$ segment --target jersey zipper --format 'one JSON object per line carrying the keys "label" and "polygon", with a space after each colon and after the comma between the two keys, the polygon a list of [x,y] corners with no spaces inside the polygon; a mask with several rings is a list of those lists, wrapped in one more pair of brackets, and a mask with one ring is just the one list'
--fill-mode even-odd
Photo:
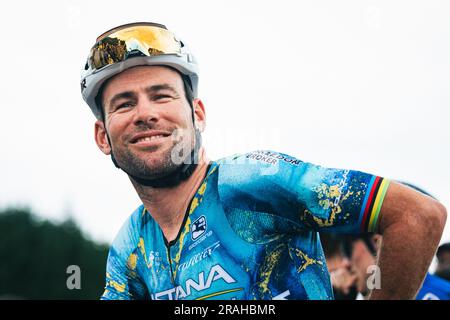
{"label": "jersey zipper", "polygon": [[169,244],[167,247],[169,262],[170,267],[171,281],[173,285],[175,285],[175,281],[173,269],[172,264],[172,260],[170,250],[171,245]]}

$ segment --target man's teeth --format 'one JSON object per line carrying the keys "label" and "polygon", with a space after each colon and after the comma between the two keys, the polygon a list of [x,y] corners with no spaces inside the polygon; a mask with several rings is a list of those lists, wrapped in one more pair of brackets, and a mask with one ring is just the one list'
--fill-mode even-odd
{"label": "man's teeth", "polygon": [[163,135],[154,135],[156,136],[146,137],[140,138],[136,141],[137,143],[143,141],[151,141],[159,138],[163,138],[165,136]]}

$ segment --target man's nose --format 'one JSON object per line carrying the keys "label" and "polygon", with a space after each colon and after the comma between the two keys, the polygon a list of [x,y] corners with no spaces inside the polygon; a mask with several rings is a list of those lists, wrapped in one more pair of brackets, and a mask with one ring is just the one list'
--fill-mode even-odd
{"label": "man's nose", "polygon": [[149,99],[140,99],[137,105],[135,106],[134,123],[136,125],[148,124],[156,122],[159,120],[159,116],[156,109],[154,105],[152,105],[150,101],[147,100]]}

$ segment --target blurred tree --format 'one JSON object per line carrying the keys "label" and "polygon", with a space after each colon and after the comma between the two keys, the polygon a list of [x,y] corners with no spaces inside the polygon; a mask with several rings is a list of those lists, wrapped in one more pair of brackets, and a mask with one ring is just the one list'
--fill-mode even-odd
{"label": "blurred tree", "polygon": [[[104,244],[98,244],[85,237],[73,220],[68,220],[61,224],[55,224],[48,221],[38,221],[28,208],[10,208],[0,211],[0,298],[47,299],[98,299],[103,291],[106,261],[108,252],[108,246]],[[71,274],[66,272],[69,265],[76,265],[80,267],[81,273],[81,289],[68,290],[66,283]]]}

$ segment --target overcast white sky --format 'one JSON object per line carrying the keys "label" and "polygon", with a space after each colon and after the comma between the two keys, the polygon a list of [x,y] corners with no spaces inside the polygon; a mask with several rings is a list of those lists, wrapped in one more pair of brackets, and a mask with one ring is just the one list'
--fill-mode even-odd
{"label": "overcast white sky", "polygon": [[[376,1],[372,0],[338,1],[237,1],[155,1],[17,1],[1,5],[0,20],[2,31],[0,88],[1,98],[0,136],[2,140],[0,164],[0,206],[29,205],[42,217],[60,221],[71,215],[93,239],[110,242],[124,221],[140,202],[126,175],[114,168],[112,162],[98,150],[93,138],[94,118],[79,91],[80,72],[90,48],[99,34],[120,24],[138,21],[151,21],[165,24],[190,46],[200,62],[200,96],[206,105],[207,127],[204,138],[209,155],[213,159],[238,152],[266,148],[287,153],[302,160],[326,166],[360,170],[413,183],[429,191],[450,208],[450,152],[449,148],[450,62],[450,1]],[[442,242],[450,240],[450,227],[448,222]]]}

